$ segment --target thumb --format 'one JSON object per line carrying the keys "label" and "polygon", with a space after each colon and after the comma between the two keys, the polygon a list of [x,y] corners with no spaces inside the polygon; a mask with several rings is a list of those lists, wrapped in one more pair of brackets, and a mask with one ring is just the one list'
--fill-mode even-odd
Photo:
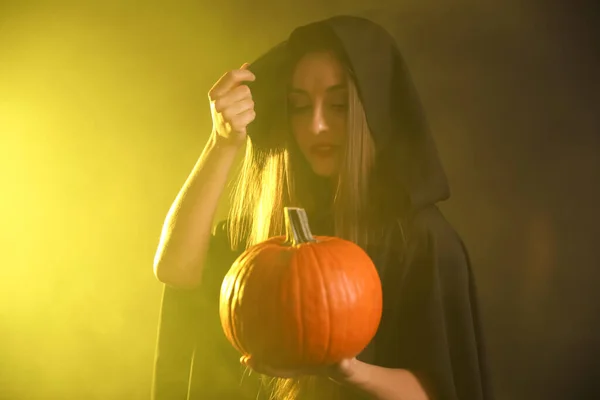
{"label": "thumb", "polygon": [[239,68],[242,69],[247,69],[250,65],[250,63],[246,62]]}

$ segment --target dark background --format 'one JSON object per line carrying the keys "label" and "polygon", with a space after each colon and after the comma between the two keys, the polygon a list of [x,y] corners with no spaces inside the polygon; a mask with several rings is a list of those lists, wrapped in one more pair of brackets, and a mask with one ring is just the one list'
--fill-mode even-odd
{"label": "dark background", "polygon": [[222,73],[252,59],[286,36],[293,26],[340,13],[364,14],[381,23],[396,37],[418,87],[452,185],[453,197],[441,207],[469,246],[477,279],[497,399],[595,399],[600,393],[600,302],[597,295],[600,275],[600,257],[596,242],[600,235],[600,145],[597,14],[592,3],[490,2],[460,0],[452,2],[364,1],[200,1],[130,2],[0,1],[0,399],[147,399],[149,395],[161,287],[151,275],[152,260],[165,213],[209,136],[210,120],[206,91]]}

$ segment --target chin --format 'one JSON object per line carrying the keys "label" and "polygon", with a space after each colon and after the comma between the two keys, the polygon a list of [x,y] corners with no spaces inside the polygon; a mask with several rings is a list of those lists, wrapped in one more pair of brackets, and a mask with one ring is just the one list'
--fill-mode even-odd
{"label": "chin", "polygon": [[323,172],[318,171],[314,171],[315,175],[316,175],[321,178],[332,178],[335,174],[332,172],[325,173]]}
{"label": "chin", "polygon": [[313,165],[312,168],[313,172],[318,176],[322,178],[329,178],[333,177],[337,175],[337,168],[332,167],[328,166],[319,166]]}

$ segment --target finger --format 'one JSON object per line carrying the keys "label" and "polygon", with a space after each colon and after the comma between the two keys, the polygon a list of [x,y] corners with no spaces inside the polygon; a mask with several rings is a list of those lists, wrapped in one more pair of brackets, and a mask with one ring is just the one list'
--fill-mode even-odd
{"label": "finger", "polygon": [[256,114],[254,110],[250,109],[240,114],[233,118],[233,119],[230,123],[232,128],[237,132],[246,133],[246,129],[249,124],[255,120]]}
{"label": "finger", "polygon": [[361,380],[366,374],[363,368],[363,364],[359,362],[355,358],[350,359],[345,359],[338,363],[328,367],[327,375],[336,382],[341,383],[345,382]]}
{"label": "finger", "polygon": [[222,113],[223,117],[227,120],[231,120],[236,116],[246,111],[254,108],[254,101],[251,99],[244,99],[246,100],[239,101],[231,105],[225,109]]}
{"label": "finger", "polygon": [[209,97],[211,100],[215,100],[222,96],[241,83],[245,81],[254,81],[255,77],[253,73],[246,69],[236,69],[238,70],[233,70],[226,73],[213,85],[209,92]]}
{"label": "finger", "polygon": [[214,101],[215,109],[216,111],[221,112],[227,108],[234,103],[243,100],[247,98],[252,98],[252,94],[249,87],[246,85],[241,85],[230,91],[230,92]]}
{"label": "finger", "polygon": [[242,69],[247,69],[250,65],[250,63],[246,62],[239,68]]}

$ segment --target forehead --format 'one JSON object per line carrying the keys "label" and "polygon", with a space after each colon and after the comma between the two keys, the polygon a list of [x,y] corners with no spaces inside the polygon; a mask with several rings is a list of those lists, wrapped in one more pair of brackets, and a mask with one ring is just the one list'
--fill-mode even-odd
{"label": "forehead", "polygon": [[293,87],[305,90],[314,90],[344,83],[346,74],[342,64],[339,60],[333,53],[325,51],[315,52],[307,53],[299,60],[294,69],[291,82]]}

